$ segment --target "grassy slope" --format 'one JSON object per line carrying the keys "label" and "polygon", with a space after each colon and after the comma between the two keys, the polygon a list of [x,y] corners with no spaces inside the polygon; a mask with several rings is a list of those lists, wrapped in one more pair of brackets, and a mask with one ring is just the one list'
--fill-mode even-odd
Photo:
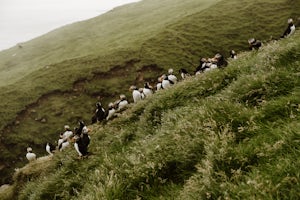
{"label": "grassy slope", "polygon": [[[200,56],[210,56],[218,51],[225,52],[229,49],[243,50],[247,39],[253,35],[264,40],[272,35],[278,38],[285,26],[286,17],[295,16],[300,4],[296,1],[277,0],[273,1],[222,1],[206,10],[202,10],[210,5],[213,1],[171,1],[165,1],[144,1],[140,3],[117,9],[103,16],[88,21],[65,27],[25,44],[22,49],[11,49],[1,53],[12,55],[15,51],[32,52],[23,57],[21,62],[14,58],[15,64],[10,65],[11,70],[7,76],[13,75],[19,79],[23,76],[16,75],[19,68],[12,67],[21,64],[27,67],[28,72],[33,71],[30,75],[18,80],[11,80],[12,85],[2,87],[1,95],[6,97],[1,106],[1,136],[6,135],[5,147],[1,146],[2,158],[9,165],[12,159],[19,155],[19,165],[23,165],[23,151],[27,145],[33,145],[41,156],[44,152],[44,143],[56,138],[64,123],[74,124],[78,118],[82,118],[88,121],[93,110],[98,95],[105,103],[116,98],[119,93],[127,93],[127,86],[133,83],[142,84],[135,81],[139,70],[149,66],[157,66],[155,71],[144,73],[145,80],[155,81],[158,74],[170,66],[177,69],[183,66],[190,70],[194,70]],[[114,71],[110,71],[112,67],[127,69],[118,78],[104,79],[102,75],[95,79],[95,74],[105,72],[110,76],[114,76]],[[39,97],[56,90],[58,92],[51,95],[35,104],[23,114],[17,114],[31,103],[36,102]],[[84,90],[79,93],[73,92],[75,81],[81,79],[88,79],[82,83]],[[46,124],[36,120],[44,117],[48,120]],[[3,128],[9,123],[13,126],[8,130]],[[257,27],[266,27],[264,31],[257,31]],[[249,22],[249,17],[254,15],[257,17]],[[13,125],[17,119],[21,123],[17,126]],[[236,31],[241,34],[231,34]],[[58,62],[65,59],[71,59],[66,61]],[[104,24],[107,20],[110,24]],[[82,34],[72,34],[78,32]]]}
{"label": "grassy slope", "polygon": [[180,18],[200,11],[216,3],[217,0],[210,1],[206,0],[198,1],[192,0],[185,2],[173,0],[171,5],[170,0],[156,1],[145,0],[141,3],[135,3],[117,8],[105,14],[87,21],[80,22],[60,28],[26,43],[22,44],[23,48],[14,47],[0,54],[0,68],[2,72],[0,78],[0,86],[9,84],[14,82],[36,70],[44,67],[49,64],[57,63],[68,59],[90,55],[104,55],[108,56],[113,52],[123,50],[130,51],[139,49],[141,44],[145,39],[150,38],[163,28],[168,24],[173,22]]}
{"label": "grassy slope", "polygon": [[62,154],[58,154],[50,161],[39,166],[39,170],[27,170],[30,165],[15,174],[15,185],[9,188],[10,192],[27,182],[24,188],[20,189],[19,199],[134,199],[284,199],[299,199],[299,188],[300,177],[298,167],[300,162],[299,157],[300,153],[299,149],[300,85],[299,77],[300,67],[300,35],[298,31],[294,37],[270,43],[257,52],[241,53],[237,61],[231,61],[227,68],[210,72],[181,82],[169,90],[158,92],[153,97],[133,106],[117,118],[106,125],[92,125],[92,142],[90,148],[93,155],[84,160],[77,160],[73,148]]}
{"label": "grassy slope", "polygon": [[[84,118],[88,123],[99,95],[104,105],[113,100],[124,90],[124,85],[130,85],[136,77],[135,65],[126,65],[127,61],[139,59],[139,50],[141,43],[155,35],[169,23],[175,23],[178,18],[205,9],[215,1],[198,1],[192,0],[184,4],[180,1],[174,1],[167,6],[170,1],[144,1],[140,3],[127,5],[113,10],[96,18],[61,28],[24,44],[22,49],[14,48],[0,53],[1,85],[1,96],[5,97],[0,107],[0,123],[1,135],[7,136],[2,141],[0,147],[2,153],[1,164],[5,163],[6,167],[11,166],[13,159],[23,165],[23,153],[26,146],[33,145],[40,155],[44,153],[43,146],[46,140],[51,141],[57,138],[63,124],[76,122],[80,118]],[[95,73],[107,72],[104,79],[100,76],[95,80],[88,83],[84,91],[74,92],[74,83],[78,80],[93,79]],[[117,78],[108,79],[115,76],[115,71],[110,72],[109,68],[117,68],[120,66],[131,70],[125,71]],[[46,125],[34,119],[47,118]],[[9,172],[1,170],[1,177],[6,176]],[[46,94],[46,100],[38,100]],[[87,89],[87,95],[80,95]],[[174,7],[174,3],[182,9]],[[77,106],[83,102],[84,106]],[[15,127],[16,121],[19,125]]]}

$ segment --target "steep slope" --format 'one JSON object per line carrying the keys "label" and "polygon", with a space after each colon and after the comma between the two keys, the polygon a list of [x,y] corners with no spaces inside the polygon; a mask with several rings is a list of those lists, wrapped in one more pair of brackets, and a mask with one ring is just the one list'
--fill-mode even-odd
{"label": "steep slope", "polygon": [[300,35],[298,31],[292,38],[271,42],[258,51],[239,54],[238,60],[231,60],[227,68],[216,70],[192,77],[166,90],[158,92],[152,97],[134,105],[108,124],[90,126],[92,141],[90,149],[93,154],[87,159],[77,161],[75,151],[70,148],[68,152],[56,154],[49,162],[39,163],[39,169],[34,168],[35,162],[15,174],[15,185],[9,188],[12,193],[25,182],[26,186],[17,194],[19,199],[51,199],[55,198],[70,199],[216,199],[299,199],[300,178],[298,170],[300,153],[299,149],[300,85],[299,77],[300,67]]}
{"label": "steep slope", "polygon": [[[239,51],[247,49],[247,38],[254,36],[263,40],[269,39],[271,35],[278,38],[286,26],[286,18],[291,17],[296,18],[300,5],[299,0],[253,1],[198,1],[194,0],[182,1],[152,1],[148,0],[118,8],[104,15],[97,18],[65,27],[24,44],[22,49],[13,48],[1,53],[0,62],[6,62],[1,67],[1,80],[7,80],[1,89],[2,104],[0,105],[1,153],[1,176],[5,182],[9,180],[8,176],[14,167],[21,167],[24,163],[24,151],[28,145],[33,146],[39,156],[45,155],[44,146],[45,142],[56,140],[64,124],[74,125],[78,119],[82,119],[89,123],[96,101],[102,101],[103,105],[115,100],[121,92],[129,96],[127,89],[131,84],[142,85],[145,80],[155,84],[158,75],[165,72],[166,68],[173,67],[176,71],[183,66],[192,72],[201,56],[211,56],[218,52],[223,52],[225,56],[231,47]],[[254,16],[249,21],[249,16]]]}

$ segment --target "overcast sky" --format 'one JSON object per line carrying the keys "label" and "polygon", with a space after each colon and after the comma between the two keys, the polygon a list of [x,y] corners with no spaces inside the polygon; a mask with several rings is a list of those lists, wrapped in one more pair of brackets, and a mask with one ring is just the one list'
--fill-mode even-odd
{"label": "overcast sky", "polygon": [[0,0],[0,51],[11,47],[20,42],[24,42],[46,33],[54,29],[64,25],[94,17],[104,13],[117,6],[133,2],[136,2],[140,0]]}

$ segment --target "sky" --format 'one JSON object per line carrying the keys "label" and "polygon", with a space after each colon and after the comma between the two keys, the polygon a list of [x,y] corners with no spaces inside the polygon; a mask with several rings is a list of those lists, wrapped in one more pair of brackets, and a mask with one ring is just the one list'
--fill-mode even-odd
{"label": "sky", "polygon": [[104,13],[118,6],[125,4],[140,1],[138,0],[0,0],[0,51],[12,47],[19,43],[27,41],[67,24],[92,18]]}

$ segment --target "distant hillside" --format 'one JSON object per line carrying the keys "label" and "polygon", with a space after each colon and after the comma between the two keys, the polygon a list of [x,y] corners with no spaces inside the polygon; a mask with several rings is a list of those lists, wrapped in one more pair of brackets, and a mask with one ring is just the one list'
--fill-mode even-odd
{"label": "distant hillside", "polygon": [[1,86],[14,82],[47,65],[58,63],[62,61],[90,55],[103,56],[110,56],[113,52],[124,51],[132,52],[140,49],[143,42],[159,33],[169,24],[176,23],[178,19],[198,12],[218,2],[217,0],[188,1],[184,2],[177,0],[169,1],[171,0],[144,0],[143,2],[135,3],[113,9],[107,13],[89,20],[72,24],[55,30],[47,34],[25,43],[21,44],[22,48],[18,45],[8,50],[4,51],[0,54],[0,68],[2,72],[0,77],[2,81],[0,83]]}
{"label": "distant hillside", "polygon": [[193,73],[198,63],[200,57],[209,57],[220,51],[227,57],[229,49],[234,49],[239,52],[247,50],[247,39],[255,37],[265,41],[269,40],[271,36],[278,38],[286,27],[286,21],[290,16],[297,20],[300,7],[300,0],[269,0],[261,1],[215,0],[189,0],[185,1],[173,0],[145,0],[140,2],[120,7],[93,19],[63,27],[30,41],[21,44],[21,48],[17,46],[0,53],[0,72],[1,100],[0,127],[1,143],[0,174],[2,183],[9,182],[12,170],[16,167],[21,167],[25,164],[24,155],[27,146],[32,146],[39,156],[45,155],[44,146],[46,142],[55,142],[65,123],[74,127],[80,118],[89,123],[97,101],[101,101],[105,105],[117,99],[120,93],[124,93],[130,98],[129,85],[135,84],[140,87],[146,80],[155,85],[158,76],[165,72],[170,67],[174,68],[176,73],[181,66]]}
{"label": "distant hillside", "polygon": [[300,86],[299,76],[300,68],[300,33],[298,32],[292,38],[267,43],[259,50],[238,54],[238,60],[229,60],[229,65],[223,69],[216,69],[187,79],[178,83],[171,88],[159,91],[151,97],[133,105],[116,118],[105,124],[90,125],[92,141],[90,147],[91,155],[87,159],[79,160],[74,149],[70,148],[65,152],[56,154],[51,158],[45,157],[24,167],[15,173],[13,185],[4,187],[0,193],[0,199],[80,199],[84,200],[105,199],[247,199],[300,199],[300,178],[299,174],[300,154],[299,148]]}

